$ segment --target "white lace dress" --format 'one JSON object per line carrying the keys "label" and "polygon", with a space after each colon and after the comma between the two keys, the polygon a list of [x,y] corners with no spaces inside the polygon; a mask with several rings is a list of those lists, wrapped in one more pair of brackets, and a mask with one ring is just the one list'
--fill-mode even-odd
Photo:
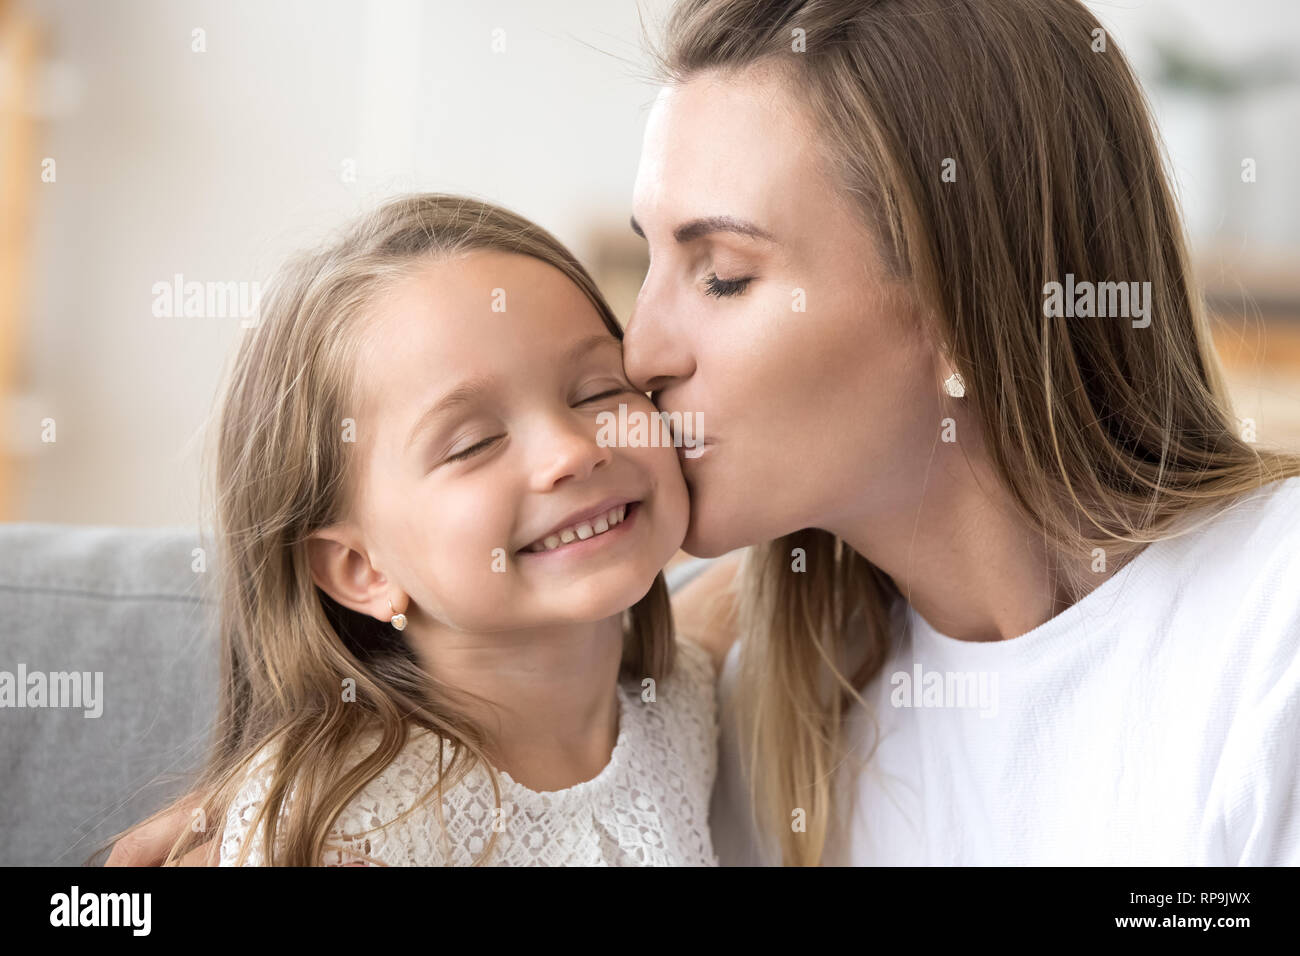
{"label": "white lace dress", "polygon": [[[500,771],[501,811],[497,806],[487,769],[477,766],[443,795],[441,828],[433,798],[400,820],[396,818],[418,802],[436,780],[437,738],[420,727],[397,758],[350,802],[334,825],[325,866],[360,861],[363,854],[379,865],[471,865],[481,856],[491,836],[497,836],[487,864],[561,866],[717,865],[708,826],[708,813],[716,766],[717,749],[714,672],[707,652],[694,643],[679,639],[674,672],[655,689],[655,702],[643,702],[640,682],[623,682],[618,689],[620,717],[617,739],[608,764],[595,778],[560,791],[533,792]],[[266,790],[265,764],[270,753],[258,757],[228,813],[221,842],[220,866],[235,865]],[[263,865],[263,828],[258,826],[245,865]]]}

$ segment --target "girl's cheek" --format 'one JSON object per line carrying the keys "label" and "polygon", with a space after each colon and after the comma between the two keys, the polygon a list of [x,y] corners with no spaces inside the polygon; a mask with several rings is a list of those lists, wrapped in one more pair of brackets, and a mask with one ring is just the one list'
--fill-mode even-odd
{"label": "girl's cheek", "polygon": [[681,522],[683,534],[689,515],[689,498],[678,450],[675,446],[641,449],[647,455],[643,465],[654,477],[657,510],[664,524],[665,534],[670,530],[670,525]]}
{"label": "girl's cheek", "polygon": [[509,531],[492,512],[500,507],[488,490],[467,485],[461,488],[445,488],[430,501],[423,504],[413,503],[411,521],[423,525],[423,532],[419,537],[422,553],[416,556],[426,562],[434,562],[446,573],[455,574],[466,566],[475,553],[496,546],[506,547],[509,542],[504,536]]}

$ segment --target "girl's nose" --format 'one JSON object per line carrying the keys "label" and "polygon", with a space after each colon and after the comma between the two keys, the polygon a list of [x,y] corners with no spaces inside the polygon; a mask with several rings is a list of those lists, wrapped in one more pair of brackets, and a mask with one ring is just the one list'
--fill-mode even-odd
{"label": "girl's nose", "polygon": [[545,434],[538,436],[538,448],[533,478],[536,491],[547,491],[566,478],[584,481],[597,469],[606,465],[613,459],[613,448],[600,445],[597,440],[598,429],[594,421],[569,419],[548,424]]}

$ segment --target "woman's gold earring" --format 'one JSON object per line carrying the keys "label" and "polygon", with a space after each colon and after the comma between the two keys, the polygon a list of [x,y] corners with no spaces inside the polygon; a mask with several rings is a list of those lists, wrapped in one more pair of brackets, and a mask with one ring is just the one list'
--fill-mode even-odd
{"label": "woman's gold earring", "polygon": [[954,372],[944,381],[944,387],[945,391],[949,396],[957,398],[965,397],[965,387],[964,380],[958,372]]}
{"label": "woman's gold earring", "polygon": [[[407,620],[405,615],[400,613],[394,613],[391,619],[391,623],[394,628],[399,631],[403,630],[407,624]],[[390,611],[394,610],[390,599],[388,602]]]}

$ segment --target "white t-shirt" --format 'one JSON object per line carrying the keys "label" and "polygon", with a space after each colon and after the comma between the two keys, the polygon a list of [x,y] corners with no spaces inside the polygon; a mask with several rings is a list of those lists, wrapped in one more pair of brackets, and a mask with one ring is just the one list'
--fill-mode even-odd
{"label": "white t-shirt", "polygon": [[[937,633],[905,602],[897,602],[890,657],[862,694],[880,722],[880,748],[854,782],[847,834],[828,846],[825,863],[861,865],[1300,865],[1300,477],[1244,495],[1198,531],[1154,543],[1072,607],[1020,637],[1000,642],[965,642]],[[723,738],[711,819],[716,850],[723,865],[775,862],[755,839],[730,706],[740,642],[728,656],[721,680]],[[863,707],[851,715],[851,737],[864,757],[873,735]]]}

